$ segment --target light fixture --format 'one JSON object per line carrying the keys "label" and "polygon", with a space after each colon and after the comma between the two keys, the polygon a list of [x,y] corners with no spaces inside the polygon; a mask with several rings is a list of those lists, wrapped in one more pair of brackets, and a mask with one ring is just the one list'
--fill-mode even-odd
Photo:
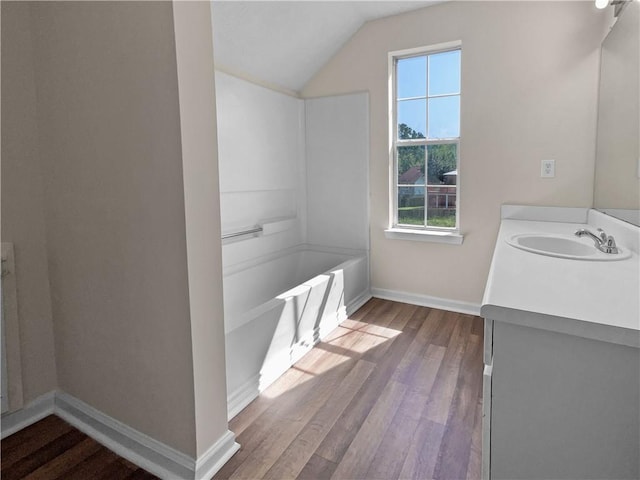
{"label": "light fixture", "polygon": [[595,4],[596,8],[601,9],[603,9],[607,7],[609,3],[609,0],[595,0]]}

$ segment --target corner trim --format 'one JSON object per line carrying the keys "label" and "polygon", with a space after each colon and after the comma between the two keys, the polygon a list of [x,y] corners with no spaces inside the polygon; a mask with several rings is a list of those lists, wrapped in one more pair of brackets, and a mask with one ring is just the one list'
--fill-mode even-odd
{"label": "corner trim", "polygon": [[378,298],[406,303],[451,311],[466,314],[480,316],[480,304],[473,303],[418,294],[377,288],[371,288],[371,292],[373,296]]}
{"label": "corner trim", "polygon": [[21,409],[2,415],[1,422],[1,440],[21,430],[54,413],[55,392],[51,391],[37,398]]}
{"label": "corner trim", "polygon": [[228,430],[223,436],[222,436],[202,455],[198,457],[195,466],[195,479],[207,479],[212,478],[233,455],[240,449],[240,445],[235,440],[235,434]]}

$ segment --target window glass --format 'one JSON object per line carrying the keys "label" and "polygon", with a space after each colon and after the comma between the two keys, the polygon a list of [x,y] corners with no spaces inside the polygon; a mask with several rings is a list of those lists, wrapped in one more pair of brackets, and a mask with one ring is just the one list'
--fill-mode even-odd
{"label": "window glass", "polygon": [[447,96],[445,97],[437,97],[428,99],[428,138],[432,139],[459,138],[460,112],[460,96]]}
{"label": "window glass", "polygon": [[452,51],[434,54],[428,56],[429,76],[429,82],[428,95],[432,96],[448,94],[460,94],[460,50]]}
{"label": "window glass", "polygon": [[393,201],[395,212],[395,224],[407,228],[452,229],[457,227],[458,169],[458,148],[460,133],[461,50],[457,49],[398,58],[395,62],[395,89],[393,101],[395,109],[394,162],[396,174],[395,197]]}
{"label": "window glass", "polygon": [[445,177],[445,173],[456,172],[457,166],[457,144],[442,144],[440,145],[430,145],[428,148],[428,183],[434,185],[451,183],[455,184],[455,179]]}
{"label": "window glass", "polygon": [[425,163],[426,146],[405,146],[403,147],[398,147],[398,185],[425,185]]}
{"label": "window glass", "polygon": [[413,186],[409,187],[406,186],[398,188],[398,225],[423,226],[425,222],[425,186]]}
{"label": "window glass", "polygon": [[412,57],[398,60],[397,67],[397,99],[417,97],[426,97],[426,91],[427,59],[424,55],[417,57]]}
{"label": "window glass", "polygon": [[427,176],[428,183],[426,195],[427,199],[427,227],[438,227],[451,228],[456,226],[457,185],[457,144],[440,144],[438,145],[429,145],[427,155]]}
{"label": "window glass", "polygon": [[398,117],[398,138],[402,139],[421,138],[425,138],[427,117],[427,99],[421,99],[419,100],[406,100],[398,102],[397,119]]}

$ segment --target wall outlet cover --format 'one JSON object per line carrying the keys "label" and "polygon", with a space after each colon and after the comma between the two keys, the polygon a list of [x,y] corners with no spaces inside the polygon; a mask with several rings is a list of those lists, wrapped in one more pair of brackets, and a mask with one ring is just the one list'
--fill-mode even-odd
{"label": "wall outlet cover", "polygon": [[541,177],[544,178],[551,178],[555,177],[555,160],[542,160],[541,165]]}

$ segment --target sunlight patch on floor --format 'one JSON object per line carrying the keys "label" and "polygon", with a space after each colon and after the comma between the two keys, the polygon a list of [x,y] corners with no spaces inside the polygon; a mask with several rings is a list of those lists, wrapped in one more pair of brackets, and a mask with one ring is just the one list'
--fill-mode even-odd
{"label": "sunlight patch on floor", "polygon": [[362,322],[356,320],[346,319],[341,325],[342,328],[357,332],[363,332],[374,335],[377,335],[388,339],[393,338],[402,333],[400,330],[390,328],[374,324]]}
{"label": "sunlight patch on floor", "polygon": [[270,386],[261,393],[261,397],[268,399],[274,399],[318,377],[326,374],[343,363],[360,358],[363,354],[388,342],[402,333],[401,331],[377,325],[347,319],[321,342],[317,345]]}

